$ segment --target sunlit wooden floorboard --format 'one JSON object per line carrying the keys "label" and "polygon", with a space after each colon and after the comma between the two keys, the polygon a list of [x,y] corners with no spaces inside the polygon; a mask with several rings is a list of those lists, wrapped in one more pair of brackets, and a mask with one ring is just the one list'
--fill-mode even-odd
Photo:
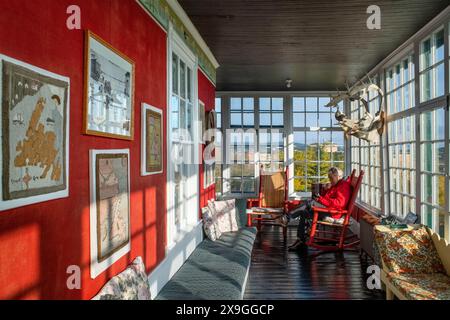
{"label": "sunlit wooden floorboard", "polygon": [[361,259],[358,252],[328,253],[315,256],[316,250],[308,249],[295,252],[289,252],[286,247],[295,240],[296,226],[289,226],[287,244],[283,240],[281,227],[264,226],[262,231],[258,235],[254,246],[248,280],[245,292],[244,299],[261,299],[265,300],[292,299],[384,299],[383,293],[378,290],[369,290],[366,284],[367,276],[366,271],[371,262]]}

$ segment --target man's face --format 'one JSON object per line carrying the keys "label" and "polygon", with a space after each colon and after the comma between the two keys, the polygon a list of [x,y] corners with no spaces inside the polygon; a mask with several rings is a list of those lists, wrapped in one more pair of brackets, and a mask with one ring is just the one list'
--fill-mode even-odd
{"label": "man's face", "polygon": [[339,180],[339,176],[331,173],[329,173],[328,176],[331,183],[333,185],[337,184]]}

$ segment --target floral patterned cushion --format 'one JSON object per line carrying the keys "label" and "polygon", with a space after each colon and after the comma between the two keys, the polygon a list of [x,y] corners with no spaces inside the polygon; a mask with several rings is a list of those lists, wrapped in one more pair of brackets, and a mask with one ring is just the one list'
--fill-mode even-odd
{"label": "floral patterned cushion", "polygon": [[389,271],[397,273],[444,273],[445,271],[432,240],[425,227],[421,226],[410,230],[398,230],[380,231],[375,228],[375,240],[382,260]]}
{"label": "floral patterned cushion", "polygon": [[236,212],[235,201],[233,198],[232,200],[218,201],[209,201],[208,206],[211,211],[213,216],[217,219],[217,224],[219,229],[221,233],[238,231],[238,226],[236,218]]}
{"label": "floral patterned cushion", "polygon": [[148,280],[142,258],[138,256],[127,269],[107,282],[105,286],[101,290],[92,300],[151,300],[150,288],[148,282]]}
{"label": "floral patterned cushion", "polygon": [[213,215],[210,208],[206,207],[202,209],[203,227],[206,235],[211,241],[215,241],[221,237],[221,233],[218,224],[218,222],[215,215]]}
{"label": "floral patterned cushion", "polygon": [[391,272],[387,274],[388,278],[395,287],[407,298],[413,300],[450,300],[450,277],[442,273],[426,274],[400,274]]}

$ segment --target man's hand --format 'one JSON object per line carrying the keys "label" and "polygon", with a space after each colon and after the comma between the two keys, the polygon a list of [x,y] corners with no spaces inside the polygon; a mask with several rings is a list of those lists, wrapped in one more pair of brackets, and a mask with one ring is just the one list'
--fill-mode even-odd
{"label": "man's hand", "polygon": [[322,186],[324,187],[322,187],[324,191],[325,191],[331,188],[331,183],[327,183]]}

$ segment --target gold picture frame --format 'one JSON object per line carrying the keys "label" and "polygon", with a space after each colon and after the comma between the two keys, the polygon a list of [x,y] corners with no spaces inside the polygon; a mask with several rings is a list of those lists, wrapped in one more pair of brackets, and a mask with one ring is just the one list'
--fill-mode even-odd
{"label": "gold picture frame", "polygon": [[108,43],[99,36],[87,29],[85,36],[84,96],[83,119],[83,134],[112,138],[134,141],[134,108],[135,86],[135,62]]}

